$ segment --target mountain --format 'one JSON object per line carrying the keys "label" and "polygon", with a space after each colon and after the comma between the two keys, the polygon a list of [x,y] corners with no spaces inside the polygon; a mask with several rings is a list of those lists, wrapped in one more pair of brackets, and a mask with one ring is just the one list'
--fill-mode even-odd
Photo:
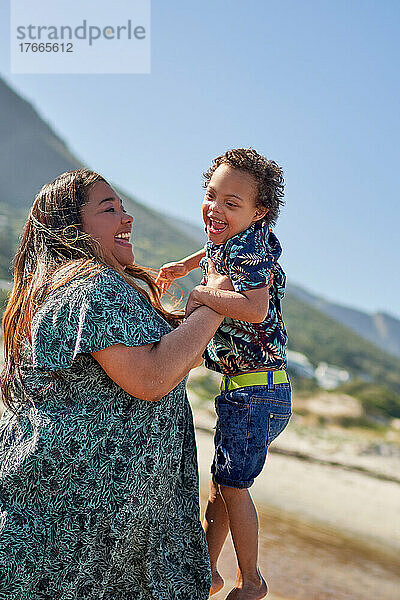
{"label": "mountain", "polygon": [[284,299],[284,317],[289,335],[288,347],[307,356],[314,366],[323,361],[346,370],[353,376],[366,380],[373,380],[382,385],[387,386],[400,394],[400,359],[383,351],[336,320],[330,317],[294,295],[289,290]]}
{"label": "mountain", "polygon": [[0,201],[16,208],[25,208],[29,207],[34,196],[43,185],[62,172],[81,167],[82,163],[72,155],[65,143],[58,137],[54,133],[48,124],[41,118],[32,105],[15,93],[4,81],[0,79],[0,113],[2,117],[0,121],[0,156],[1,160],[0,177]]}
{"label": "mountain", "polygon": [[[65,171],[83,166],[79,159],[73,155],[64,142],[29,103],[13,91],[5,82],[0,79],[0,173],[0,279],[11,280],[11,263],[26,216],[36,194],[41,186]],[[353,376],[363,378],[367,375],[380,385],[385,385],[400,395],[400,360],[384,352],[352,331],[353,323],[341,324],[342,313],[327,315],[326,303],[318,304],[317,299],[298,287],[290,286],[284,307],[289,333],[289,349],[304,353],[313,364],[324,361],[350,371]],[[163,215],[149,208],[124,191],[114,186],[124,199],[127,209],[134,216],[133,237],[136,261],[140,264],[155,268],[166,262],[178,259],[197,250],[204,241],[204,235],[201,229],[173,217]],[[177,281],[186,294],[199,280],[199,272],[193,272],[190,276]],[[398,322],[390,324],[385,314],[376,327],[383,333],[386,326],[389,332],[394,332]],[[395,414],[400,401],[395,396],[395,409],[389,414]]]}
{"label": "mountain", "polygon": [[[62,139],[58,136],[38,113],[31,104],[22,98],[0,78],[0,113],[2,117],[0,124],[0,278],[11,280],[11,264],[20,233],[36,194],[44,184],[50,181],[65,171],[80,168],[84,166],[70,151]],[[124,199],[127,210],[134,216],[133,233],[136,261],[144,266],[159,267],[162,263],[180,258],[198,249],[200,243],[179,227],[174,227],[172,220],[158,213],[138,202],[128,194],[114,186]],[[197,282],[196,274],[192,274],[181,286],[186,293]]]}
{"label": "mountain", "polygon": [[207,237],[204,229],[200,227],[200,225],[189,223],[177,217],[163,214],[163,217],[170,225],[179,230],[186,235],[190,236],[194,240],[196,240],[200,248],[206,243]]}
{"label": "mountain", "polygon": [[341,323],[359,335],[385,351],[400,357],[400,321],[394,317],[384,313],[369,314],[359,310],[328,301],[323,298],[313,294],[296,285],[289,284],[287,289],[289,293],[311,306]]}

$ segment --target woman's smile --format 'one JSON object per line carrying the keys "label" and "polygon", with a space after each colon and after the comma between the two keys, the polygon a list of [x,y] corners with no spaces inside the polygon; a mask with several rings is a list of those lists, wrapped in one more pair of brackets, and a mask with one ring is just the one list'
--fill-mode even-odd
{"label": "woman's smile", "polygon": [[115,243],[125,246],[133,247],[131,246],[133,245],[129,242],[131,233],[130,231],[126,231],[128,232],[123,232],[118,234],[114,237]]}

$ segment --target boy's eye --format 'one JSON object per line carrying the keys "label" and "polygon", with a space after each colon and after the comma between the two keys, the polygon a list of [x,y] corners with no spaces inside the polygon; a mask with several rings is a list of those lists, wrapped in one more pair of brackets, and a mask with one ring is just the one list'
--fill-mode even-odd
{"label": "boy's eye", "polygon": [[230,207],[237,207],[237,205],[235,203],[231,202],[227,202],[226,205]]}

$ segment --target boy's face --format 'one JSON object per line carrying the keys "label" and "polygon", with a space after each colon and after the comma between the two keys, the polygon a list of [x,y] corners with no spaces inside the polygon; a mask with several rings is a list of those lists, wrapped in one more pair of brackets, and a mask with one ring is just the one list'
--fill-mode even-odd
{"label": "boy's face", "polygon": [[202,213],[208,237],[215,244],[222,244],[235,235],[245,230],[254,222],[264,217],[267,212],[267,208],[256,206],[257,186],[255,178],[250,174],[222,163],[215,171],[212,176],[206,191],[202,206]]}

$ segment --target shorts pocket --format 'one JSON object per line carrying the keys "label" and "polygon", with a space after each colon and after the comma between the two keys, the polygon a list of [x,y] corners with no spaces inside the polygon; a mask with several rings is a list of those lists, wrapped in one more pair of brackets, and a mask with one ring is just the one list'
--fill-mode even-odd
{"label": "shorts pocket", "polygon": [[238,402],[225,397],[217,397],[216,406],[218,418],[217,424],[217,428],[220,432],[222,439],[229,438],[247,438],[250,409],[248,404]]}
{"label": "shorts pocket", "polygon": [[268,422],[267,445],[268,445],[283,431],[289,422],[292,413],[284,414],[277,414],[270,412]]}
{"label": "shorts pocket", "polygon": [[248,393],[242,389],[233,390],[225,393],[222,396],[223,400],[221,401],[238,406],[240,408],[249,408],[250,404],[250,397]]}

